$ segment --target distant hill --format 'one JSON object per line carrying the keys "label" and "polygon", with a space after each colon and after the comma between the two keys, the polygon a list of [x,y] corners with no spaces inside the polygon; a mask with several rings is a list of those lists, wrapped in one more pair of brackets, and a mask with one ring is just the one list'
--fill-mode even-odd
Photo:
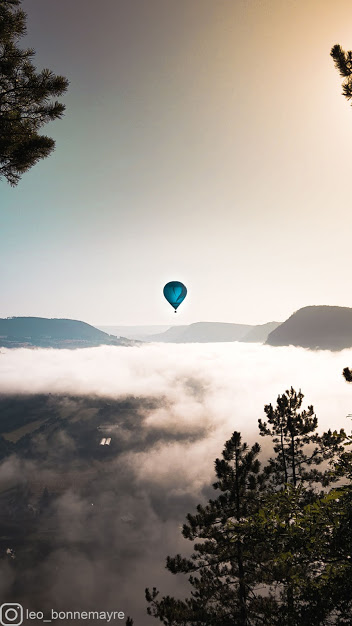
{"label": "distant hill", "polygon": [[178,326],[173,326],[161,333],[151,334],[146,337],[146,341],[153,342],[153,341],[160,342],[167,342],[165,343],[174,342],[179,342],[185,330],[190,326],[186,325],[180,325]]}
{"label": "distant hill", "polygon": [[299,310],[278,327],[269,334],[266,343],[273,346],[291,345],[314,349],[340,350],[352,347],[352,308],[333,306],[308,306]]}
{"label": "distant hill", "polygon": [[244,342],[265,343],[269,334],[274,330],[280,326],[281,322],[270,322],[265,324],[254,326],[240,341]]}
{"label": "distant hill", "polygon": [[34,317],[12,317],[10,318],[0,319],[0,346],[5,347],[12,347],[29,346],[66,348],[89,347],[105,344],[120,345],[132,345],[135,343],[125,339],[110,335],[82,321],[66,319],[53,319]]}
{"label": "distant hill", "polygon": [[127,338],[145,341],[149,335],[153,335],[161,333],[169,329],[171,325],[152,325],[122,326],[112,326],[96,325],[96,327],[106,333]]}
{"label": "distant hill", "polygon": [[[256,326],[244,324],[213,322],[199,322],[187,325],[171,326],[137,326],[133,327],[113,326],[97,328],[82,321],[68,319],[31,317],[12,317],[0,320],[0,347],[43,347],[66,348],[92,347],[102,345],[117,345],[132,346],[142,342],[187,343],[227,342],[238,341],[264,343],[269,333],[278,326],[278,321]],[[104,332],[103,328],[110,331],[114,330],[117,335]],[[164,331],[150,334],[151,330]]]}
{"label": "distant hill", "polygon": [[147,341],[151,341],[173,343],[198,343],[213,342],[252,341],[265,342],[269,332],[279,324],[277,322],[273,322],[259,326],[231,323],[209,322],[198,322],[184,326],[175,326],[170,328],[166,332],[154,335],[150,335],[144,339]]}

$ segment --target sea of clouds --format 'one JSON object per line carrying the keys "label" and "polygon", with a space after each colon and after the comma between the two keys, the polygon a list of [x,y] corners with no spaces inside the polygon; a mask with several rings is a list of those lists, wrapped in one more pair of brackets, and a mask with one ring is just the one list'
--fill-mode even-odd
{"label": "sea of clouds", "polygon": [[[182,538],[180,530],[187,512],[193,512],[197,503],[215,495],[211,487],[214,477],[214,460],[221,455],[224,443],[235,429],[241,431],[244,440],[251,444],[258,440],[266,452],[270,442],[258,436],[258,418],[264,418],[263,407],[292,386],[305,394],[304,407],[312,403],[318,417],[319,431],[344,428],[350,433],[350,418],[346,416],[352,412],[352,389],[343,378],[341,369],[352,364],[352,349],[333,353],[326,351],[315,352],[293,347],[277,347],[240,343],[215,344],[151,344],[131,348],[103,346],[98,348],[75,350],[31,349],[0,350],[0,394],[26,394],[49,393],[55,396],[109,397],[117,401],[133,397],[139,405],[135,439],[146,444],[135,447],[133,432],[125,430],[122,421],[114,436],[125,437],[124,452],[111,461],[104,475],[93,477],[89,503],[86,494],[71,488],[56,499],[55,512],[60,548],[45,557],[40,567],[28,579],[28,603],[39,591],[37,606],[42,603],[48,608],[67,609],[123,610],[134,617],[136,626],[144,626],[157,622],[145,615],[144,587],[158,586],[163,593],[181,593],[187,589],[187,583],[165,571],[165,557],[180,552],[184,554],[192,547]],[[11,456],[0,465],[0,485],[22,479],[26,475],[55,472],[59,466],[57,452],[63,445],[68,449],[75,444],[61,432],[55,457],[43,464]],[[0,592],[8,590],[13,576],[7,564],[0,567]],[[93,506],[101,513],[93,515],[89,507]],[[85,537],[89,538],[89,546],[80,542]],[[45,580],[45,592],[41,591]]]}
{"label": "sea of clouds", "polygon": [[342,368],[352,364],[352,349],[339,352],[321,351],[315,352],[293,347],[274,347],[257,344],[233,343],[212,344],[150,344],[133,348],[103,346],[98,348],[75,350],[33,349],[0,350],[0,393],[58,393],[109,396],[116,399],[131,396],[147,398],[164,398],[166,407],[148,417],[150,429],[161,423],[171,430],[189,430],[198,425],[205,425],[222,435],[231,433],[236,427],[248,437],[256,432],[257,418],[263,416],[263,406],[276,400],[276,396],[292,386],[303,391],[307,404],[314,404],[321,428],[348,426],[346,415],[352,411],[352,390],[342,376]]}

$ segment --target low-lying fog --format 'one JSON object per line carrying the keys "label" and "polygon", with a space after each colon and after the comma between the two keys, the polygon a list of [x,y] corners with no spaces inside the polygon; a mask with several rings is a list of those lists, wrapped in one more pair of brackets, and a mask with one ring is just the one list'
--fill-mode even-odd
{"label": "low-lying fog", "polygon": [[8,601],[20,601],[37,609],[120,610],[133,617],[137,626],[159,623],[146,615],[145,587],[157,586],[162,593],[180,594],[188,587],[182,579],[165,571],[165,556],[188,552],[192,546],[182,538],[180,528],[187,512],[193,512],[197,503],[215,495],[209,487],[214,480],[213,463],[234,430],[240,430],[245,441],[252,443],[257,439],[266,451],[270,443],[258,435],[257,420],[264,417],[263,407],[291,386],[304,392],[304,407],[313,403],[319,422],[319,431],[344,427],[350,433],[350,420],[346,417],[352,410],[352,389],[342,377],[342,368],[352,365],[352,350],[337,353],[313,352],[291,347],[277,348],[255,344],[225,343],[220,344],[152,344],[130,348],[106,347],[78,350],[0,349],[0,394],[52,394],[52,402],[62,412],[63,402],[72,396],[80,413],[78,397],[84,398],[86,405],[98,397],[109,398],[118,403],[132,398],[136,410],[115,415],[118,428],[109,428],[112,444],[121,440],[121,448],[105,462],[92,458],[91,467],[76,465],[72,460],[77,443],[74,435],[64,428],[55,433],[55,445],[50,444],[44,457],[45,434],[33,434],[33,441],[40,451],[40,457],[22,458],[15,454],[5,459],[0,466],[0,493],[10,484],[40,475],[51,484],[56,474],[65,470],[60,465],[60,450],[70,450],[70,470],[89,476],[89,481],[78,481],[56,494],[52,506],[56,537],[55,550],[45,551],[31,572],[27,562],[26,593],[12,599],[8,597],[13,587],[14,574],[10,563],[0,560],[0,594]]}

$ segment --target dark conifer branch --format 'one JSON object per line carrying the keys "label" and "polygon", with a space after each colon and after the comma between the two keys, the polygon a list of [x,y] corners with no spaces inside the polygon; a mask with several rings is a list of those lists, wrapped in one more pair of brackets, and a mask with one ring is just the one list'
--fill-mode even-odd
{"label": "dark conifer branch", "polygon": [[54,139],[38,134],[39,129],[48,122],[62,117],[66,106],[56,101],[52,102],[53,97],[62,96],[67,90],[68,82],[65,77],[56,75],[47,68],[38,73],[31,60],[35,53],[33,49],[21,50],[17,45],[18,40],[26,33],[26,14],[19,8],[20,0],[2,0],[0,8],[0,178],[4,176],[11,185],[16,185],[24,173],[40,160],[47,157],[55,147]]}

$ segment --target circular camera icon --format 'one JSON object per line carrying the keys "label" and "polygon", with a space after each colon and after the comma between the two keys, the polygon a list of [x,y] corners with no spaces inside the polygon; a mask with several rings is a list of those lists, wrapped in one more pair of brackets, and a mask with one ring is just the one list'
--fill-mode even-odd
{"label": "circular camera icon", "polygon": [[23,621],[23,608],[20,604],[16,603],[5,603],[0,606],[0,624],[3,626],[20,626]]}

